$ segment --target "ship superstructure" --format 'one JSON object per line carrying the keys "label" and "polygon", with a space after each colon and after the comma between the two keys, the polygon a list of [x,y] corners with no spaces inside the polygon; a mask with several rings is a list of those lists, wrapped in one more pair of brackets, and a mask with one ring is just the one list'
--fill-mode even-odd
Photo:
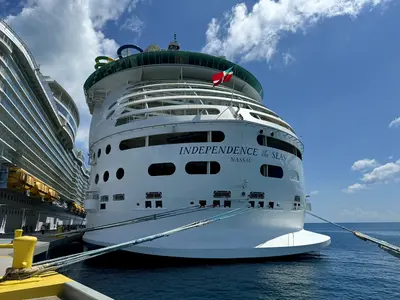
{"label": "ship superstructure", "polygon": [[71,97],[58,82],[47,76],[42,75],[38,66],[28,48],[18,36],[5,22],[1,21],[0,26],[0,218],[1,222],[0,233],[9,232],[22,226],[39,229],[42,225],[46,225],[49,229],[54,229],[57,224],[69,225],[77,222],[81,223],[85,213],[83,206],[83,199],[88,186],[89,172],[86,166],[83,153],[75,148],[75,139],[80,122],[78,108]]}
{"label": "ship superstructure", "polygon": [[[303,171],[303,145],[290,125],[277,114],[262,104],[263,90],[258,80],[246,69],[221,57],[181,50],[175,37],[165,50],[156,45],[151,45],[144,50],[135,45],[123,45],[117,52],[117,58],[96,57],[96,71],[85,81],[84,90],[92,118],[89,141],[91,170],[90,187],[85,202],[89,227],[111,223],[183,207],[213,205],[213,208],[188,215],[84,233],[84,240],[88,245],[103,246],[122,242],[168,230],[194,221],[247,205],[254,207],[254,212],[158,240],[129,248],[131,252],[162,256],[194,258],[238,258],[288,255],[317,250],[331,242],[329,237],[304,230],[304,215],[307,207]],[[233,70],[232,80],[214,87],[211,80],[213,75],[225,70]],[[122,55],[129,47],[140,53]]]}

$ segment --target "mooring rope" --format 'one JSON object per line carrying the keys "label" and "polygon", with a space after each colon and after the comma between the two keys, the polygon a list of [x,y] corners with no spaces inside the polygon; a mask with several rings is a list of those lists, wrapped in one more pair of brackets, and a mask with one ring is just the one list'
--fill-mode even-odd
{"label": "mooring rope", "polygon": [[45,273],[46,272],[53,271],[82,261],[125,248],[135,245],[151,241],[180,232],[206,225],[252,211],[255,209],[247,206],[238,208],[198,221],[193,222],[179,227],[156,234],[122,243],[80,253],[71,255],[48,261],[38,263],[30,269],[24,269],[20,275],[17,270],[10,270],[3,278],[3,280],[11,280],[16,278],[20,279],[18,276],[25,278]]}
{"label": "mooring rope", "polygon": [[[201,207],[200,205],[195,206],[185,207],[160,213],[145,216],[127,220],[123,221],[106,224],[88,228],[88,230],[80,231],[75,232],[87,232],[104,229],[135,224],[152,220],[160,219],[192,213],[192,212],[203,211],[214,207],[213,205],[209,205]],[[58,261],[65,258],[74,257],[78,254],[73,254],[67,256],[51,259],[39,262],[33,263],[33,266],[41,265],[47,263]],[[62,234],[56,234],[61,236]]]}
{"label": "mooring rope", "polygon": [[358,231],[350,229],[339,224],[332,222],[314,214],[308,211],[305,212],[309,214],[309,215],[314,216],[314,217],[331,224],[340,228],[346,231],[350,232],[358,238],[364,241],[369,241],[376,244],[382,249],[392,255],[396,257],[400,258],[400,247],[389,243],[385,241],[375,238]]}
{"label": "mooring rope", "polygon": [[196,206],[191,206],[179,208],[178,209],[170,210],[159,213],[149,215],[130,219],[97,226],[92,227],[83,229],[70,231],[55,234],[52,236],[68,235],[72,234],[89,232],[99,230],[122,226],[139,223],[153,220],[165,218],[195,212],[202,210],[209,209],[215,206],[209,205],[205,206],[195,205]]}

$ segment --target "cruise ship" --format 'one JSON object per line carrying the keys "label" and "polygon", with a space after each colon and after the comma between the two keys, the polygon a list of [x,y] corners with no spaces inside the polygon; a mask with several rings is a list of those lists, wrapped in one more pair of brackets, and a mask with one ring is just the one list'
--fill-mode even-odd
{"label": "cruise ship", "polygon": [[15,229],[22,228],[29,233],[43,229],[54,230],[59,225],[83,225],[86,212],[83,203],[90,173],[86,166],[83,153],[77,150],[74,143],[80,120],[78,109],[72,98],[57,81],[41,74],[38,65],[28,48],[21,39],[4,21],[0,21],[0,233],[12,233]]}
{"label": "cruise ship", "polygon": [[88,247],[103,247],[155,234],[245,206],[250,206],[251,212],[149,242],[129,247],[126,251],[147,256],[201,259],[230,259],[276,257],[317,251],[330,244],[330,237],[304,230],[305,211],[312,208],[306,200],[303,170],[304,147],[292,127],[275,112],[263,105],[263,89],[259,81],[246,69],[222,57],[181,50],[175,37],[165,50],[154,44],[143,49],[135,45],[125,45],[120,47],[115,58],[102,56],[95,59],[95,70],[84,83],[85,96],[92,116],[89,141],[91,175],[85,201],[88,228],[191,206],[205,207],[193,213],[130,225],[86,232],[83,238]]}

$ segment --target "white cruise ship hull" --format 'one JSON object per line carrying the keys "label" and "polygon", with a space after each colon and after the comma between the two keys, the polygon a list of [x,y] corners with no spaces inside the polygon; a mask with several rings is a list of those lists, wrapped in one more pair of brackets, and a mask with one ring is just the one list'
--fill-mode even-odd
{"label": "white cruise ship hull", "polygon": [[[197,53],[176,51],[180,47],[174,42],[168,51],[156,50],[123,57],[120,51],[133,45],[122,46],[118,51],[119,59],[97,64],[96,70],[84,84],[86,99],[92,116],[89,139],[91,177],[85,203],[87,214],[87,227],[103,225],[195,205],[216,205],[212,209],[110,229],[87,232],[83,238],[86,243],[99,246],[113,245],[156,234],[248,205],[253,207],[253,211],[131,247],[124,250],[138,253],[169,257],[222,259],[275,257],[317,251],[331,242],[329,237],[304,230],[304,214],[307,207],[303,163],[304,146],[290,125],[277,114],[262,104],[263,88],[256,78],[245,69],[223,58]],[[216,86],[211,79],[225,70],[231,70],[234,65],[233,77]]]}
{"label": "white cruise ship hull", "polygon": [[[242,214],[207,225],[175,234],[135,246],[123,250],[141,254],[171,257],[202,259],[227,259],[275,257],[293,255],[317,251],[330,244],[330,237],[305,230],[300,226],[293,225],[302,223],[304,216],[304,211],[289,211],[269,210],[254,208],[251,212]],[[83,238],[84,242],[96,246],[106,246],[120,243],[144,237],[172,229],[202,219],[216,215],[227,210],[222,208],[212,208],[210,209],[174,217],[86,233]],[[129,218],[125,213],[123,217],[120,213],[114,215],[109,212],[103,216],[98,215],[94,218],[101,217],[101,223],[106,224]],[[131,215],[131,218],[149,214],[147,210],[146,213]],[[90,216],[90,220],[95,221]]]}

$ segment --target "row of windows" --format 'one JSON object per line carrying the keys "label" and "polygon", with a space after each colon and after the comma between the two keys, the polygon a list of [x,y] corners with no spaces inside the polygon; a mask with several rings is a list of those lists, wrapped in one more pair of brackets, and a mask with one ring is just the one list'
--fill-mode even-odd
{"label": "row of windows", "polygon": [[[124,170],[123,168],[119,168],[116,172],[116,177],[119,181],[120,180],[124,177]],[[110,175],[108,171],[105,171],[103,174],[103,181],[106,182],[109,180],[109,175]],[[95,184],[97,184],[99,180],[99,174],[96,174],[95,179]]]}
{"label": "row of windows", "polygon": [[76,130],[77,132],[77,127],[74,119],[71,113],[62,105],[57,101],[56,100],[56,105],[59,112],[66,117],[66,118],[73,130],[75,136]]}
{"label": "row of windows", "polygon": [[284,151],[297,156],[298,158],[302,160],[302,155],[301,151],[291,144],[273,137],[269,136],[261,135],[261,134],[257,136],[257,141],[259,145],[274,148],[279,150]]}
{"label": "row of windows", "polygon": [[[8,68],[8,70],[18,82],[19,86],[12,85],[16,93],[22,101],[28,100],[32,104],[33,109],[29,109],[29,112],[34,114],[36,113],[37,118],[32,115],[34,119],[39,126],[38,128],[43,132],[45,137],[50,141],[49,145],[53,145],[57,151],[59,156],[65,161],[69,168],[75,169],[77,163],[70,152],[65,155],[65,151],[54,134],[57,130],[54,126],[54,124],[50,121],[49,117],[45,114],[45,110],[41,102],[37,98],[35,94],[32,90],[15,62],[10,57],[6,57],[6,61]],[[25,95],[20,94],[20,90],[21,90]],[[46,88],[49,85],[44,84]],[[75,173],[75,170],[70,171]],[[10,77],[7,78],[10,80]]]}
{"label": "row of windows", "polygon": [[[220,173],[221,167],[219,163],[215,161],[193,161],[189,162],[185,165],[185,170],[187,174],[193,175],[208,174],[214,175]],[[167,176],[172,175],[176,172],[176,167],[173,163],[169,162],[167,163],[161,163],[151,164],[148,169],[148,174],[151,176]],[[280,166],[270,165],[263,164],[260,168],[260,174],[266,177],[277,178],[283,178],[283,170]],[[124,175],[124,169],[119,168],[116,173],[117,179],[122,179]],[[106,182],[109,180],[109,172],[105,171],[103,174],[103,181]],[[252,198],[264,198],[263,194],[259,195],[252,195]],[[99,183],[99,174],[96,174],[95,179],[95,184]]]}
{"label": "row of windows", "polygon": [[[263,208],[274,209],[275,205],[275,201],[259,201],[257,202],[253,200],[252,199],[249,203],[250,207],[253,208],[257,207],[258,208]],[[231,208],[232,204],[232,200],[224,200],[223,202],[219,200],[213,200],[213,202],[212,206],[215,207],[219,207],[223,206],[225,208]],[[163,201],[161,200],[158,200],[154,201],[154,207],[157,208],[162,208],[163,206]],[[145,202],[145,208],[152,208],[153,206],[153,201],[147,200]],[[200,207],[206,207],[207,205],[207,201],[205,200],[200,200],[199,203]],[[106,210],[106,203],[102,202],[104,203],[100,203],[100,210]],[[296,208],[292,210],[296,210],[300,209],[300,207],[296,207]],[[279,204],[277,202],[276,207],[279,207]],[[194,201],[189,204],[194,205]],[[140,206],[140,203],[137,203],[137,206]],[[107,202],[108,200],[108,196],[106,196],[107,198]]]}
{"label": "row of windows", "polygon": [[[34,109],[28,109],[27,106],[29,104],[25,104],[26,100],[33,101],[32,96],[28,92],[23,89],[26,87],[22,81],[21,83],[19,76],[16,74],[12,73],[12,71],[16,71],[10,65],[10,69],[4,72],[3,73],[8,81],[10,85],[11,89],[7,91],[6,86],[4,89],[8,95],[15,105],[17,105],[19,110],[28,120],[32,118],[39,125],[39,121],[44,123],[45,117],[41,114],[40,110],[43,110],[42,106],[38,109],[31,103]],[[52,148],[50,150],[57,160],[65,167],[68,172],[72,177],[72,170],[68,169],[68,167],[71,168],[70,164],[74,163],[70,160],[68,162],[60,150],[63,151],[64,149],[60,147],[58,141],[53,143],[46,143],[44,144],[54,145],[58,153],[56,156]],[[38,128],[44,132],[44,136],[36,132],[42,139],[46,136],[50,140],[49,136],[44,129],[44,126],[39,126]],[[16,82],[8,75],[7,71],[11,72],[21,86],[17,86],[13,83]],[[35,111],[40,118],[35,118],[33,115]],[[20,100],[13,98],[12,94],[15,94]],[[25,95],[21,94],[20,89],[28,96],[26,98]],[[29,125],[33,128],[37,128],[31,125]],[[59,161],[62,157],[63,161]]]}
{"label": "row of windows", "polygon": [[[17,121],[18,126],[20,126],[22,130],[26,132],[27,136],[34,142],[30,144],[29,150],[33,153],[25,153],[24,155],[34,161],[46,167],[43,168],[48,170],[44,175],[48,178],[48,182],[52,184],[56,188],[60,191],[62,191],[71,198],[74,196],[71,191],[76,186],[72,181],[73,179],[72,172],[70,177],[64,168],[62,168],[60,158],[57,156],[55,156],[58,162],[54,161],[53,158],[54,156],[49,152],[45,146],[45,144],[38,140],[37,136],[40,134],[36,132],[36,129],[32,130],[32,127],[28,127],[28,120],[21,120],[16,112],[19,109],[6,101],[1,102],[13,116]],[[50,161],[47,162],[41,158],[38,159],[37,153],[44,153],[46,154]],[[55,178],[60,178],[61,174],[65,175],[63,181],[56,181]],[[53,171],[54,168],[48,166],[50,162],[58,169],[58,172]],[[17,100],[14,100],[13,104],[19,104]],[[51,150],[52,154],[54,152]],[[8,96],[12,96],[11,94]]]}
{"label": "row of windows", "polygon": [[[200,131],[196,132],[187,132],[173,133],[153,135],[148,137],[148,146],[153,146],[173,144],[197,143],[216,142],[222,142],[225,138],[225,134],[221,131]],[[119,147],[122,151],[131,149],[135,148],[144,147],[146,144],[146,137],[138,137],[121,141]]]}
{"label": "row of windows", "polygon": [[[186,132],[162,134],[148,136],[148,146],[154,146],[176,144],[198,143],[217,142],[221,142],[225,140],[225,134],[221,131],[199,131],[197,132]],[[291,144],[271,136],[266,136],[261,134],[257,136],[257,141],[259,145],[270,147],[295,155],[302,160],[302,155],[301,151]],[[146,146],[146,137],[137,137],[120,141],[119,148],[122,151],[144,147]],[[111,145],[107,145],[105,150],[106,154],[109,154],[111,150]],[[99,158],[101,154],[101,149],[97,149],[97,157]],[[93,159],[95,159],[95,154],[93,154]]]}
{"label": "row of windows", "polygon": [[[219,115],[220,111],[215,108],[199,108],[195,109],[179,109],[161,110],[149,112],[144,113],[126,117],[119,118],[115,123],[115,127],[127,124],[133,121],[146,119],[150,117],[157,116],[163,116],[167,115],[178,116],[186,116],[209,115]],[[111,111],[107,118],[108,120],[115,111]],[[127,110],[121,113],[130,112]]]}

